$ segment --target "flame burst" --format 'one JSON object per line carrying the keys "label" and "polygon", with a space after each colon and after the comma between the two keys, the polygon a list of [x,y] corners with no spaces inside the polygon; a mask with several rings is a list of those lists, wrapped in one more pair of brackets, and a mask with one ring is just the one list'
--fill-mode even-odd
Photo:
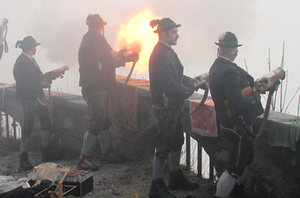
{"label": "flame burst", "polygon": [[131,51],[139,52],[139,60],[136,65],[134,72],[139,74],[148,72],[148,64],[149,58],[154,46],[158,40],[157,34],[153,33],[153,30],[149,24],[151,20],[156,19],[161,17],[154,15],[150,9],[147,9],[137,14],[133,17],[126,23],[122,24],[118,33],[116,41],[114,48],[118,50],[125,47],[131,49]]}

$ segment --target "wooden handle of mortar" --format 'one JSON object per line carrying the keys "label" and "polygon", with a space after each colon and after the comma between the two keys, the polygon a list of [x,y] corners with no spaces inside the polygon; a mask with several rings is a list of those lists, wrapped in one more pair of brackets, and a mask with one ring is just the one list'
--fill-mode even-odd
{"label": "wooden handle of mortar", "polygon": [[68,167],[68,169],[64,174],[60,181],[58,183],[58,196],[59,198],[63,198],[63,182],[71,168],[72,167]]}

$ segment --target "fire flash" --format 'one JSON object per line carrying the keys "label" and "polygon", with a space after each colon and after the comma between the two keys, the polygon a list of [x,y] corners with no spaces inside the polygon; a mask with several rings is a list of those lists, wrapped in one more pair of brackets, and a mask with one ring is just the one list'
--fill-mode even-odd
{"label": "fire flash", "polygon": [[[154,46],[158,40],[157,35],[153,33],[153,30],[149,24],[151,20],[157,18],[162,18],[154,14],[150,9],[147,9],[137,14],[133,17],[126,23],[122,24],[118,33],[116,41],[114,48],[117,50],[124,48],[124,47],[130,49],[131,51],[139,53],[139,60],[136,65],[134,72],[137,73],[148,73],[148,64],[149,58]],[[128,65],[129,68],[132,65]]]}

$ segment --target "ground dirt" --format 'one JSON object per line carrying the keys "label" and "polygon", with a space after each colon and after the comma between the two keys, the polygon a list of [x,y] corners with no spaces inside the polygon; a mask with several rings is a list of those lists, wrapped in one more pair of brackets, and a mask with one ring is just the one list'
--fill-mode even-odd
{"label": "ground dirt", "polygon": [[[147,160],[126,162],[122,164],[111,164],[101,165],[99,171],[92,172],[94,183],[94,190],[83,197],[90,198],[132,198],[138,195],[138,198],[143,198],[148,197],[151,182],[152,172],[152,159]],[[23,172],[19,171],[19,157],[18,144],[14,141],[0,139],[0,175],[13,176],[16,180],[20,178],[26,177],[33,171]],[[197,181],[200,187],[196,190],[192,191],[172,191],[179,198],[184,198],[190,195],[198,198],[203,197],[211,198],[213,192],[214,184],[198,177],[192,172],[185,172],[189,179],[192,180]],[[41,151],[29,151],[29,158],[32,164],[36,166],[42,163]],[[77,163],[77,159],[72,160],[64,160],[55,162],[67,167],[71,166],[72,168],[76,168]],[[166,183],[168,183],[168,175],[169,171],[167,167],[164,175]],[[0,193],[3,191],[8,189],[0,189]]]}

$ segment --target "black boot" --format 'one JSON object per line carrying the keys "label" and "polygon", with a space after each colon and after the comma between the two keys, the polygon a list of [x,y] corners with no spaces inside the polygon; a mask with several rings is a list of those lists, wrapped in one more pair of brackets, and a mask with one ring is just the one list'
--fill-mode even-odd
{"label": "black boot", "polygon": [[176,195],[173,194],[169,192],[167,187],[163,179],[161,178],[153,180],[152,179],[152,183],[150,189],[149,198],[176,198]]}
{"label": "black boot", "polygon": [[23,171],[28,171],[33,169],[33,167],[29,161],[27,152],[23,152],[20,156],[20,169]]}
{"label": "black boot", "polygon": [[63,157],[61,153],[56,152],[52,150],[50,146],[47,147],[42,149],[42,161],[44,162],[48,162],[52,161],[61,160]]}
{"label": "black boot", "polygon": [[193,190],[198,188],[199,187],[197,183],[189,181],[183,173],[180,169],[176,171],[171,171],[170,176],[169,185],[169,189],[172,190]]}

